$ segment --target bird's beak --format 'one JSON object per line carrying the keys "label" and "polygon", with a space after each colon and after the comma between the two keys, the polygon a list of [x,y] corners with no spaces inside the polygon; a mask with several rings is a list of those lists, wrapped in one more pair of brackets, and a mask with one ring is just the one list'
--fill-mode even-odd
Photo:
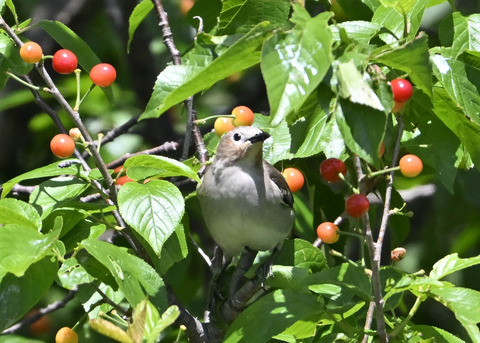
{"label": "bird's beak", "polygon": [[271,136],[267,133],[262,131],[262,132],[248,139],[248,141],[249,141],[253,144],[258,142],[262,142],[266,140],[266,139],[270,137]]}

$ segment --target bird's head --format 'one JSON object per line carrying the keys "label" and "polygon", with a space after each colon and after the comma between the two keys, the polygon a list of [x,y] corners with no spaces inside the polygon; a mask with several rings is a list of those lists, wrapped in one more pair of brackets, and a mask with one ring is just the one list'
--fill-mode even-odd
{"label": "bird's head", "polygon": [[230,159],[233,161],[241,159],[245,159],[255,161],[262,161],[262,143],[271,135],[257,128],[250,126],[241,126],[243,127],[238,127],[230,131],[223,135],[218,146],[216,158],[223,159]]}

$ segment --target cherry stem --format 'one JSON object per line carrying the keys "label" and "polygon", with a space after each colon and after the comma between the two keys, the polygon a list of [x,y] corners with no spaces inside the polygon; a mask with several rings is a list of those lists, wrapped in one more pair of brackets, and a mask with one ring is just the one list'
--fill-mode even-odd
{"label": "cherry stem", "polygon": [[41,88],[37,86],[31,84],[23,80],[19,77],[12,73],[8,71],[7,70],[6,74],[13,79],[22,84],[32,89],[37,91],[41,90]]}
{"label": "cherry stem", "polygon": [[74,74],[75,72],[76,82],[76,94],[76,100],[75,105],[73,108],[74,111],[78,111],[81,103],[81,94],[80,96],[81,89],[80,91],[81,82],[80,78],[81,70],[79,69],[75,69]]}
{"label": "cherry stem", "polygon": [[370,178],[371,178],[384,174],[394,172],[400,170],[400,167],[398,166],[394,167],[392,167],[384,169],[369,173],[368,176]]}
{"label": "cherry stem", "polygon": [[232,114],[230,115],[217,115],[209,116],[205,118],[198,119],[194,121],[194,124],[201,125],[206,124],[206,122],[213,119],[222,118],[231,118],[235,119],[236,117],[237,116]]}

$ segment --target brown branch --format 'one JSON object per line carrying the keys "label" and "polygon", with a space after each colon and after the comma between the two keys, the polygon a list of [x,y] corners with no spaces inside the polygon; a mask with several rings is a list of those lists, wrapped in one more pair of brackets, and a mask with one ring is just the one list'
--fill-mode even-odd
{"label": "brown branch", "polygon": [[95,289],[96,292],[102,297],[103,301],[110,305],[111,306],[118,312],[126,316],[130,316],[129,315],[128,311],[124,309],[109,298],[96,284],[92,284],[92,285]]}
{"label": "brown branch", "polygon": [[113,161],[107,164],[108,168],[112,169],[122,165],[129,158],[134,156],[143,155],[157,155],[177,150],[179,144],[176,142],[170,141],[172,142],[166,142],[159,146],[134,153],[128,153]]}
{"label": "brown branch", "polygon": [[[188,116],[182,156],[182,160],[188,158],[188,153],[191,143],[192,134],[194,140],[201,164],[205,164],[208,159],[208,152],[205,146],[199,127],[195,122],[197,119],[197,114],[193,106],[193,95],[184,101],[184,104],[187,110],[187,116]],[[153,0],[154,6],[160,19],[159,24],[162,30],[163,40],[164,43],[167,47],[172,57],[173,65],[181,65],[181,60],[180,53],[175,44],[168,20],[168,16],[163,7],[161,0]]]}
{"label": "brown branch", "polygon": [[[377,316],[377,333],[379,337],[379,342],[384,343],[388,341],[384,314],[384,300],[382,294],[380,275],[380,259],[376,258],[377,254],[376,253],[377,248],[374,241],[369,218],[368,212],[362,216],[363,225],[365,229],[365,240],[367,245],[370,261],[372,273],[371,274],[372,283],[374,296],[375,308]],[[353,159],[359,184],[366,178],[362,170],[360,158],[355,155]]]}
{"label": "brown branch", "polygon": [[22,320],[9,328],[0,333],[1,335],[12,334],[33,323],[40,319],[43,316],[65,307],[67,303],[71,301],[74,297],[78,290],[74,289],[69,291],[67,295],[61,300],[55,302],[45,307],[40,309],[34,314],[30,316],[26,317]]}

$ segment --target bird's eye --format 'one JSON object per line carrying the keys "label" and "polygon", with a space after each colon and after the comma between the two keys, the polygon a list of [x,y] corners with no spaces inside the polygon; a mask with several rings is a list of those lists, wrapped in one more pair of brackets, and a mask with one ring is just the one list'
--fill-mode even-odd
{"label": "bird's eye", "polygon": [[242,134],[237,133],[236,132],[233,136],[234,141],[240,141],[242,136],[240,135]]}

